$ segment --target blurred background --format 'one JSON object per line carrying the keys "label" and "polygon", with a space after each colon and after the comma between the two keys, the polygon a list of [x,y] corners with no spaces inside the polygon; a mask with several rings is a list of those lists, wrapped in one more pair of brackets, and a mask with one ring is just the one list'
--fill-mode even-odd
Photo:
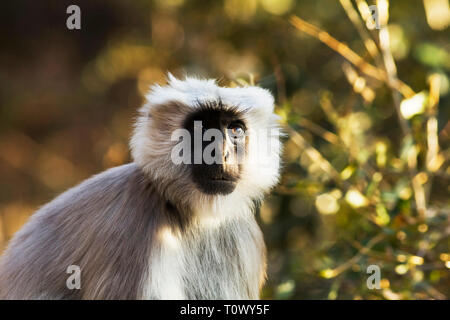
{"label": "blurred background", "polygon": [[[273,299],[450,299],[450,140],[449,75],[450,67],[449,38],[450,11],[448,0],[367,1],[363,0],[237,0],[205,1],[170,0],[22,1],[4,1],[0,15],[0,249],[35,210],[63,191],[93,174],[130,161],[128,146],[133,120],[151,83],[164,83],[167,70],[180,77],[186,74],[217,78],[221,85],[233,86],[253,83],[269,89],[276,96],[277,110],[286,131],[282,181],[257,213],[268,247],[268,279],[262,298]],[[66,9],[71,3],[81,7],[81,30],[68,30]],[[380,289],[369,289],[366,282],[370,264],[379,266],[381,273]],[[377,4],[377,21],[373,20],[373,8]]]}

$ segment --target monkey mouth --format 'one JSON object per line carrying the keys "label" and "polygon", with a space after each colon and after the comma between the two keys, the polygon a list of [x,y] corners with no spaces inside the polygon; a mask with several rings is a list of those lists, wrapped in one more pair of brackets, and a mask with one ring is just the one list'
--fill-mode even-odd
{"label": "monkey mouth", "polygon": [[232,178],[233,177],[224,176],[220,176],[218,177],[213,177],[212,176],[211,181],[215,181],[230,182],[235,182],[236,179]]}
{"label": "monkey mouth", "polygon": [[225,170],[222,166],[218,165],[193,165],[193,180],[197,188],[202,192],[206,194],[213,195],[226,195],[233,192],[236,188],[239,177],[239,173],[234,171],[229,171]]}
{"label": "monkey mouth", "polygon": [[227,174],[218,174],[210,177],[206,177],[197,183],[197,185],[201,191],[207,194],[214,195],[226,195],[234,191],[237,183],[237,178]]}
{"label": "monkey mouth", "polygon": [[233,176],[229,174],[225,173],[221,172],[223,173],[220,173],[211,177],[210,180],[211,181],[214,183],[215,182],[233,183],[233,184],[237,181],[237,177]]}
{"label": "monkey mouth", "polygon": [[207,182],[203,183],[200,187],[200,188],[204,193],[212,195],[225,195],[229,194],[234,191],[234,190],[236,186],[236,181],[221,179],[212,179]]}

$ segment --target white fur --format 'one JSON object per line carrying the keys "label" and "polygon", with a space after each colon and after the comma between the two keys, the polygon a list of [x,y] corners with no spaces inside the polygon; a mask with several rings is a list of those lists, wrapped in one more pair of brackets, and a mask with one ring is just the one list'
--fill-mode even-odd
{"label": "white fur", "polygon": [[[190,289],[185,287],[186,282],[194,284],[202,297],[226,299],[258,299],[260,286],[265,276],[265,262],[260,253],[264,248],[258,247],[258,243],[262,243],[262,234],[253,217],[253,213],[247,208],[240,208],[240,218],[228,225],[226,229],[229,234],[235,235],[236,241],[235,249],[239,254],[241,266],[238,270],[232,256],[227,256],[225,251],[221,250],[223,238],[217,234],[224,221],[219,220],[209,224],[195,224],[187,234],[173,233],[168,229],[163,229],[159,235],[158,244],[154,249],[151,258],[150,276],[144,292],[143,299],[165,299],[174,300],[191,298],[188,293]],[[219,260],[224,271],[233,270],[233,278],[224,274],[210,271],[209,267],[214,265]],[[247,283],[249,288],[248,292],[241,283]],[[200,261],[198,256],[205,253],[205,258]],[[231,267],[224,264],[231,264]]]}
{"label": "white fur", "polygon": [[185,297],[182,286],[182,275],[184,267],[183,262],[183,252],[179,235],[174,235],[169,228],[163,228],[157,236],[157,244],[153,249],[151,258],[150,279],[144,290],[144,299],[166,299],[176,300],[185,299]]}
{"label": "white fur", "polygon": [[151,87],[151,91],[146,97],[148,102],[153,105],[162,105],[170,101],[177,101],[193,108],[197,107],[199,102],[208,102],[221,100],[226,105],[236,107],[240,110],[250,109],[256,113],[262,113],[268,116],[274,111],[274,102],[273,97],[270,92],[262,88],[253,86],[230,88],[217,86],[215,80],[212,79],[204,80],[192,77],[188,77],[184,80],[177,79],[169,73],[168,76],[168,86],[163,86],[155,85]]}

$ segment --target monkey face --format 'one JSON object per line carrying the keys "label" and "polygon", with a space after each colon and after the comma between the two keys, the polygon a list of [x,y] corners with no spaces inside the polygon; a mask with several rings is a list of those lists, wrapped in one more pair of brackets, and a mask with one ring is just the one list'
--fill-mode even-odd
{"label": "monkey face", "polygon": [[246,130],[246,125],[239,115],[239,113],[232,110],[225,110],[203,107],[189,116],[185,122],[185,128],[189,131],[192,138],[191,147],[190,168],[193,180],[197,188],[204,193],[212,195],[218,194],[225,195],[233,192],[240,177],[243,162],[245,159],[247,143]]}
{"label": "monkey face", "polygon": [[147,101],[142,108],[130,143],[133,159],[154,183],[160,194],[174,202],[182,202],[192,207],[197,206],[207,207],[211,204],[216,205],[226,200],[229,208],[238,199],[259,199],[278,182],[280,170],[280,160],[281,146],[278,133],[279,125],[275,114],[273,97],[267,90],[252,86],[227,88],[218,86],[213,80],[203,80],[195,78],[176,79],[170,73],[167,86],[154,85],[146,97]]}

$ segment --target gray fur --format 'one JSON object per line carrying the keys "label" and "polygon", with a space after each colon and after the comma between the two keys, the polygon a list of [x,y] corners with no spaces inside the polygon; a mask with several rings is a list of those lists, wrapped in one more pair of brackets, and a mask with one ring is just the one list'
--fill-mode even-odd
{"label": "gray fur", "polygon": [[[161,298],[157,295],[143,295],[149,276],[151,250],[159,245],[155,236],[161,228],[167,227],[181,233],[183,252],[179,259],[185,260],[187,269],[182,278],[183,297],[193,299],[232,298],[257,299],[264,266],[264,246],[261,234],[254,220],[244,218],[227,222],[214,231],[190,224],[187,213],[182,214],[159,196],[151,182],[135,164],[129,164],[108,170],[67,191],[36,212],[25,226],[14,236],[0,261],[0,299],[126,299]],[[66,286],[66,268],[70,265],[78,265],[81,269],[81,290],[69,290]],[[249,244],[256,257],[260,270],[249,269],[247,253],[243,251]],[[246,281],[245,277],[253,272],[254,281]]]}
{"label": "gray fur", "polygon": [[[161,202],[151,184],[135,164],[128,164],[104,172],[67,191],[42,208],[33,215],[30,220],[12,239],[0,262],[0,298],[16,299],[135,299],[142,296],[143,278],[146,273],[154,228],[167,222],[164,209],[158,206]],[[66,288],[66,268],[70,265],[78,265],[81,269],[81,290],[70,290]]]}

